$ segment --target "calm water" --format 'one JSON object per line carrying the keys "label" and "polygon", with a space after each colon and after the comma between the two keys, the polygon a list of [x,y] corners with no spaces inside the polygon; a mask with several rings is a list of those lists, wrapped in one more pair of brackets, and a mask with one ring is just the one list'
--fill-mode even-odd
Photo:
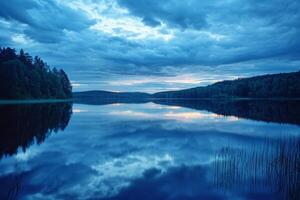
{"label": "calm water", "polygon": [[271,199],[300,199],[300,103],[275,101],[271,102],[260,101],[224,102],[165,101],[128,104],[116,103],[104,105],[70,104],[1,105],[0,110],[1,123],[0,138],[0,199],[134,199],[138,200],[151,199],[157,200],[164,199]]}

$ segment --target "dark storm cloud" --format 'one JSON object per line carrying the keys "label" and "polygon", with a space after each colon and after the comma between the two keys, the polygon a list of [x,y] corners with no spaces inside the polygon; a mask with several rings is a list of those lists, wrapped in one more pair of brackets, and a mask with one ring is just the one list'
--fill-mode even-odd
{"label": "dark storm cloud", "polygon": [[[294,0],[284,1],[277,0],[273,1],[268,0],[262,1],[226,1],[222,2],[218,1],[195,1],[191,0],[182,2],[178,1],[156,1],[144,0],[139,3],[129,0],[119,0],[120,4],[130,10],[132,14],[142,18],[146,22],[150,20],[158,20],[171,26],[175,24],[183,28],[202,29],[225,36],[224,40],[216,41],[193,41],[193,35],[184,34],[184,40],[174,45],[179,46],[184,56],[184,52],[188,54],[186,59],[182,63],[191,64],[208,64],[212,65],[225,64],[245,61],[264,58],[295,55],[299,56],[299,50],[300,42],[299,38],[300,16],[300,3]],[[194,57],[192,52],[201,52],[207,52]],[[171,59],[167,57],[171,65],[179,61]],[[157,58],[158,62],[162,61]],[[192,53],[186,50],[189,49]]]}
{"label": "dark storm cloud", "polygon": [[[175,77],[179,74],[188,73],[205,79],[209,76],[240,77],[261,74],[294,71],[299,70],[300,56],[300,2],[295,0],[265,0],[259,1],[255,0],[205,1],[189,0],[185,1],[169,0],[164,1],[152,0],[143,0],[138,2],[131,0],[83,0],[61,1],[51,0],[47,1],[31,0],[25,0],[0,1],[0,45],[22,48],[42,57],[51,65],[64,68],[70,76],[73,81],[83,81],[84,77],[102,81],[99,89],[109,89],[109,81],[122,81],[126,77],[133,75],[165,77]],[[148,88],[152,85],[161,90],[165,89],[161,82],[149,82],[138,86],[130,85],[132,90],[137,89]],[[189,87],[192,85],[178,84],[177,87]],[[100,75],[96,72],[105,72],[106,76]],[[91,77],[84,75],[94,73]],[[91,80],[85,80],[86,84]]]}
{"label": "dark storm cloud", "polygon": [[[130,54],[128,55],[124,54],[116,56],[113,54],[109,54],[104,57],[109,60],[123,66],[129,63],[131,64],[130,68],[137,71],[142,66],[151,70],[157,72],[168,66],[209,65],[215,66],[227,64],[231,64],[266,59],[298,59],[300,42],[298,37],[299,33],[299,3],[294,1],[276,1],[275,3],[270,1],[253,1],[249,2],[245,1],[234,1],[221,3],[216,1],[203,2],[195,1],[190,1],[182,3],[169,1],[160,2],[152,1],[143,1],[137,4],[132,1],[120,0],[120,5],[129,9],[132,14],[142,18],[143,22],[148,25],[150,20],[161,22],[167,24],[173,29],[175,24],[181,27],[176,34],[176,38],[166,43],[162,42],[147,44],[141,48],[131,47],[124,46]],[[200,27],[192,24],[199,22],[197,15],[191,15],[185,12],[189,7],[192,14],[194,8],[205,17],[206,25],[202,30],[208,32],[207,36],[203,33],[191,32],[195,29],[199,29]],[[186,16],[189,25],[182,25],[179,20],[181,15]],[[170,15],[164,15],[165,12],[172,13],[179,16],[170,19]],[[181,28],[188,28],[193,30],[191,31],[181,31]],[[285,70],[284,66],[276,71]],[[286,62],[287,69],[290,62]],[[156,27],[160,25],[154,23]],[[266,69],[264,73],[269,73]],[[256,68],[262,71],[261,68]]]}
{"label": "dark storm cloud", "polygon": [[9,1],[1,1],[0,4],[1,9],[0,10],[0,16],[8,20],[16,20],[22,23],[26,24],[30,24],[32,23],[32,19],[30,15],[29,15],[27,11],[31,9],[39,7],[38,6],[38,4],[34,1],[30,0],[28,1],[18,0],[13,0]]}
{"label": "dark storm cloud", "polygon": [[66,31],[79,31],[83,29],[87,28],[95,22],[87,18],[85,14],[78,12],[71,8],[63,5],[53,0],[45,1],[38,1],[30,0],[26,1],[18,0],[13,0],[9,1],[0,1],[0,17],[10,21],[16,21],[22,24],[29,25],[24,28],[24,33],[33,39],[42,43],[51,43],[58,42],[63,39],[64,33]]}
{"label": "dark storm cloud", "polygon": [[206,26],[206,21],[205,14],[200,11],[198,6],[193,6],[194,4],[198,5],[200,4],[196,3],[200,1],[194,1],[194,0],[186,2],[187,1],[178,1],[174,0],[166,1],[160,1],[142,0],[138,2],[131,0],[119,0],[120,5],[125,6],[135,15],[142,17],[144,22],[153,22],[149,24],[156,26],[159,22],[159,20],[163,21],[171,26],[183,28],[183,29],[188,28],[195,28],[199,29]]}

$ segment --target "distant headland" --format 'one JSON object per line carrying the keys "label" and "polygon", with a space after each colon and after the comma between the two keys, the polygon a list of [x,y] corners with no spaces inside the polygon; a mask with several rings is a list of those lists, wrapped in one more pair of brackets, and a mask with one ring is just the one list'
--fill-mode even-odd
{"label": "distant headland", "polygon": [[206,86],[174,91],[168,91],[151,94],[139,92],[111,92],[99,90],[100,91],[74,92],[74,99],[77,100],[95,102],[98,100],[106,101],[125,102],[131,99],[135,101],[144,101],[144,99],[200,99],[211,98],[215,99],[224,98],[259,98],[263,99],[278,98],[300,98],[300,71],[296,72],[265,75],[247,78],[242,78],[234,80],[228,80],[219,82]]}

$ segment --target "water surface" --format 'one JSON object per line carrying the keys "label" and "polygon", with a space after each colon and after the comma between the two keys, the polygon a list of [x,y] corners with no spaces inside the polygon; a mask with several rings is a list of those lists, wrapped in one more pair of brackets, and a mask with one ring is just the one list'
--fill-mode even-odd
{"label": "water surface", "polygon": [[103,105],[96,105],[61,103],[21,105],[0,105],[1,124],[0,161],[0,199],[166,199],[300,199],[300,137],[299,102],[259,102],[250,101],[238,102],[214,102],[160,101],[129,104],[116,103]]}

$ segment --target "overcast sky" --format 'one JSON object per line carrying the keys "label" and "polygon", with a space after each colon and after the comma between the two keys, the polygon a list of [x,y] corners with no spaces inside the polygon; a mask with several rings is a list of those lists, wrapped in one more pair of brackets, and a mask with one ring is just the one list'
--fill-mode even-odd
{"label": "overcast sky", "polygon": [[22,48],[31,54],[40,56],[52,67],[63,68],[68,74],[71,80],[75,91],[98,89],[117,91],[142,91],[151,92],[178,89],[206,85],[224,79],[231,79],[269,73],[297,71],[300,69],[300,0],[167,0],[0,0],[0,46],[8,46],[18,49]]}

